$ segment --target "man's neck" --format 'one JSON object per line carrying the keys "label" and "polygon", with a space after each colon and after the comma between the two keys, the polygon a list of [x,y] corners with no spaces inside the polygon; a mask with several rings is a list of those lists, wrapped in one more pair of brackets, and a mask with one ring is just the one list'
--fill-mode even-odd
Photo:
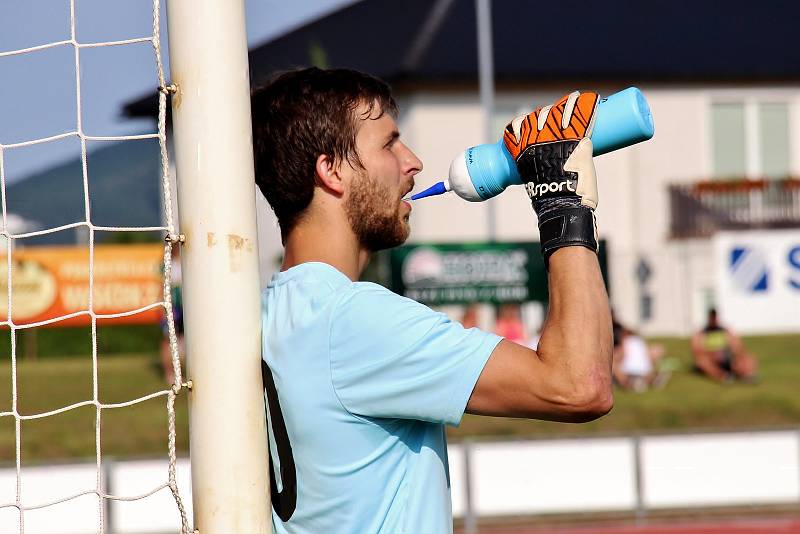
{"label": "man's neck", "polygon": [[359,279],[370,258],[370,253],[362,247],[358,240],[349,227],[343,228],[339,225],[325,224],[320,221],[306,221],[299,222],[286,236],[284,258],[281,268],[282,272],[299,264],[310,262],[319,262],[329,264],[355,282]]}

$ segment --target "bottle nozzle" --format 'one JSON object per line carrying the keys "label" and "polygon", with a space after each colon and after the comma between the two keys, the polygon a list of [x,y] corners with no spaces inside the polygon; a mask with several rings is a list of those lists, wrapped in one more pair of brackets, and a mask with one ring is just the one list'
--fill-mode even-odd
{"label": "bottle nozzle", "polygon": [[415,200],[431,196],[441,195],[451,190],[446,182],[438,182],[427,189],[412,196],[411,195],[411,200]]}

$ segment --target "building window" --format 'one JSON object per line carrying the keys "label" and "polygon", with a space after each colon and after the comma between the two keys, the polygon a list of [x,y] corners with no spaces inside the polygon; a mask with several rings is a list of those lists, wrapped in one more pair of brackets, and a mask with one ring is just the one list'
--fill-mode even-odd
{"label": "building window", "polygon": [[758,118],[761,164],[761,173],[764,177],[774,179],[782,179],[790,176],[790,155],[789,112],[788,105],[784,103],[759,104]]}
{"label": "building window", "polygon": [[718,179],[764,178],[781,179],[789,177],[791,164],[790,146],[789,105],[781,102],[720,102],[712,104],[711,114],[713,178]]}
{"label": "building window", "polygon": [[712,141],[714,178],[721,179],[731,179],[740,178],[746,175],[746,157],[745,118],[744,105],[740,103],[714,103],[712,107]]}

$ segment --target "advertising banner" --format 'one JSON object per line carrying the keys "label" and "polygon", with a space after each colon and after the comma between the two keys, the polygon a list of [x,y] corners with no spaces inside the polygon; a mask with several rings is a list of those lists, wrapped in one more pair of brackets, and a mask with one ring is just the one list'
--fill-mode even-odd
{"label": "advertising banner", "polygon": [[[478,302],[499,304],[532,301],[546,302],[548,298],[546,271],[538,242],[505,242],[501,243],[458,243],[405,245],[391,250],[390,260],[391,274],[391,289],[399,294],[429,305],[464,304]],[[601,243],[600,263],[604,271],[605,262],[604,243]]]}
{"label": "advertising banner", "polygon": [[800,332],[800,230],[773,230],[769,231],[728,232],[718,234],[714,239],[715,276],[718,313],[722,321],[739,332],[752,334],[790,332]]}
{"label": "advertising banner", "polygon": [[[87,246],[64,247],[31,247],[14,250],[11,258],[12,316],[14,324],[20,325],[49,320],[89,309],[89,250]],[[160,244],[137,244],[133,245],[95,245],[93,259],[93,311],[99,315],[129,312],[163,300],[163,281],[162,268],[164,247]],[[0,320],[8,320],[8,257],[4,252],[0,257]],[[156,308],[133,315],[113,319],[114,324],[143,324],[160,322],[162,307]],[[77,326],[90,324],[89,315],[83,315],[47,324],[50,326]]]}

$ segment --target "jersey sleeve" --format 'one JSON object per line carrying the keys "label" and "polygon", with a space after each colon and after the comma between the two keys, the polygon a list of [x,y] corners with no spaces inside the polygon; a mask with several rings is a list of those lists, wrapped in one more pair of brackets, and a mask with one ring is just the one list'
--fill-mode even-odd
{"label": "jersey sleeve", "polygon": [[330,362],[333,387],[344,408],[353,414],[370,417],[414,419],[456,425],[460,422],[473,389],[491,353],[502,338],[475,328],[466,329],[446,316],[412,300],[400,296],[376,284],[356,284],[339,301],[331,319],[330,338]]}

